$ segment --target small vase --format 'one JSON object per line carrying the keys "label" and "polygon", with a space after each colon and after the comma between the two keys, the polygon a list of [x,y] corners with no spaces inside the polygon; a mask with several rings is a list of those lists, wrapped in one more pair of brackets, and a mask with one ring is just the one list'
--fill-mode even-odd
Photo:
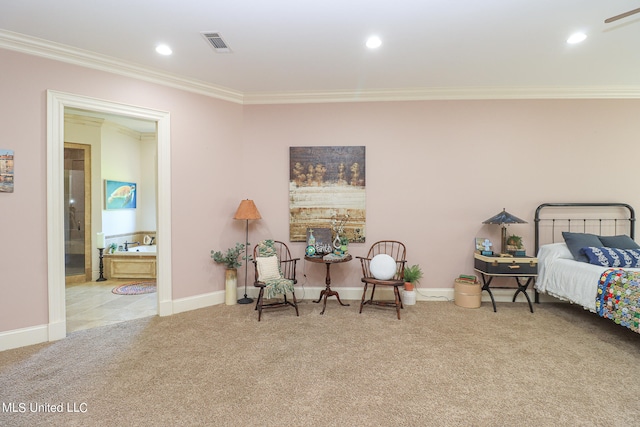
{"label": "small vase", "polygon": [[339,250],[341,247],[341,241],[339,235],[336,235],[336,237],[333,242],[333,248]]}
{"label": "small vase", "polygon": [[233,268],[234,269],[225,269],[225,305],[235,305],[237,302],[237,269]]}
{"label": "small vase", "polygon": [[404,285],[404,289],[407,291],[412,291],[414,290],[414,286],[413,283],[409,282],[405,282]]}

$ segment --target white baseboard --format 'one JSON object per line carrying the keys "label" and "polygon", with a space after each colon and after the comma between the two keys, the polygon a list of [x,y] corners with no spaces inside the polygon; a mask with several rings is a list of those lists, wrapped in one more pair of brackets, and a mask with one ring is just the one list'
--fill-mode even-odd
{"label": "white baseboard", "polygon": [[41,325],[32,327],[13,330],[0,333],[0,351],[1,351],[22,347],[49,341],[48,340],[48,325]]}
{"label": "white baseboard", "polygon": [[[60,339],[65,337],[59,335],[58,327],[54,325],[39,325],[32,327],[0,332],[0,351],[12,349]],[[169,315],[208,307],[225,303],[225,290],[163,302],[159,315]],[[454,301],[454,288],[416,288],[416,301]],[[360,301],[362,296],[362,287],[343,287],[332,289],[338,292],[341,300]],[[296,297],[300,300],[316,300],[319,296],[324,287],[308,287],[296,286]],[[492,290],[496,302],[511,302],[515,289],[497,289]],[[376,291],[377,298],[384,299],[393,299],[393,292],[389,289],[381,289]],[[540,302],[561,302],[555,298],[544,294],[540,296]],[[258,294],[255,288],[247,289],[247,295],[255,300]],[[488,293],[482,292],[482,302],[491,302]],[[515,303],[526,303],[526,298],[519,295]],[[238,290],[238,299],[244,296],[244,288]],[[533,302],[534,291],[529,290],[528,293]]]}

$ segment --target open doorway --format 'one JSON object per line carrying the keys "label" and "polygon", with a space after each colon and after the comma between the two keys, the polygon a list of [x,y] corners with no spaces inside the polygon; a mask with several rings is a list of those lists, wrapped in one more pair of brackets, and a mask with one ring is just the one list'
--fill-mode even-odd
{"label": "open doorway", "polygon": [[[171,315],[173,311],[171,296],[171,198],[169,113],[155,110],[54,91],[47,91],[47,210],[49,305],[48,341],[60,339],[66,336],[67,329],[66,320],[64,242],[64,148],[64,116],[65,108],[72,108],[155,122],[157,131],[157,240],[163,244],[158,245],[157,292],[157,313],[162,316]],[[95,237],[93,232],[91,247],[96,247]]]}
{"label": "open doorway", "polygon": [[[143,237],[156,236],[157,139],[156,134],[156,122],[73,108],[65,108],[64,179],[65,239],[65,292],[67,332],[93,328],[157,314],[157,293],[148,291],[154,289],[156,257],[151,251],[158,246],[144,245]],[[108,209],[102,183],[113,178],[137,183],[138,189],[133,206],[123,210],[121,204],[115,203],[120,209]],[[123,249],[122,242],[128,242],[138,250],[145,250],[149,263],[138,257],[132,258],[123,252],[105,256],[101,274],[99,251],[91,242],[91,236],[104,235],[103,253],[109,253],[109,243]],[[113,256],[119,259],[117,275],[111,268]],[[126,284],[130,285],[121,293],[111,291]],[[136,262],[122,263],[129,258]],[[98,281],[99,276],[108,279]]]}

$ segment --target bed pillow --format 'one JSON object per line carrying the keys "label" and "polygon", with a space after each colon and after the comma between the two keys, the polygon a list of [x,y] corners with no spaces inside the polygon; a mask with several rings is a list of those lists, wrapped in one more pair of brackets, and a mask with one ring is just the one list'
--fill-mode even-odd
{"label": "bed pillow", "polygon": [[607,267],[630,268],[640,268],[640,250],[636,249],[621,249],[605,247],[586,247],[582,249],[582,251],[588,259],[590,264],[592,264]]}
{"label": "bed pillow", "polygon": [[585,233],[562,232],[563,237],[574,259],[578,261],[589,263],[589,260],[581,249],[587,247],[599,247],[603,245],[598,236],[593,234]]}
{"label": "bed pillow", "polygon": [[625,249],[640,249],[640,245],[639,245],[632,239],[626,235],[620,235],[616,236],[599,236],[599,240],[601,241],[603,246],[612,248]]}

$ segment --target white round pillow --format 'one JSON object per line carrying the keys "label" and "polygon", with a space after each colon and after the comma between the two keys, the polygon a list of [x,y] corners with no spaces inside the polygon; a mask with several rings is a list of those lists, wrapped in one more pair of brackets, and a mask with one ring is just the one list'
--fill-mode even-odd
{"label": "white round pillow", "polygon": [[379,280],[390,280],[395,276],[396,272],[396,261],[390,256],[386,254],[379,254],[374,256],[370,263],[370,270],[373,277]]}

